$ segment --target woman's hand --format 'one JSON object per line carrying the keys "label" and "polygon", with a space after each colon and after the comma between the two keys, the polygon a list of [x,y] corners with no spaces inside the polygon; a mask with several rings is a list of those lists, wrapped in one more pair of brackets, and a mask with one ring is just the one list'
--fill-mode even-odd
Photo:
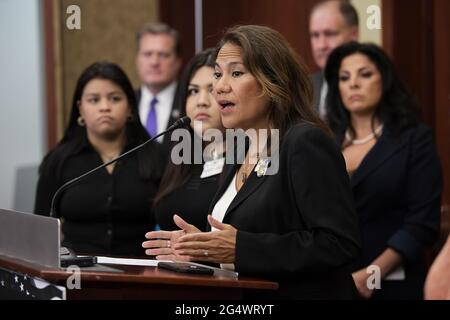
{"label": "woman's hand", "polygon": [[369,276],[372,274],[368,273],[367,274],[366,268],[365,268],[353,273],[352,276],[360,296],[365,299],[368,299],[373,295],[374,291],[373,289],[369,289],[367,284]]}
{"label": "woman's hand", "polygon": [[189,261],[204,261],[216,263],[235,263],[235,258],[236,240],[237,230],[233,226],[219,222],[210,215],[207,218],[210,225],[219,231],[215,231],[198,233],[192,233],[184,235],[177,239],[177,243],[174,247],[176,255],[188,260]]}
{"label": "woman's hand", "polygon": [[445,245],[433,263],[430,269],[426,280],[424,294],[425,292],[425,300],[450,300],[450,235]]}
{"label": "woman's hand", "polygon": [[180,237],[190,233],[200,233],[201,231],[193,225],[189,224],[180,217],[178,215],[174,215],[173,219],[175,223],[181,230],[171,231],[154,231],[146,233],[145,238],[151,240],[143,242],[142,246],[147,249],[145,252],[148,255],[156,256],[156,259],[161,260],[184,261],[190,261],[189,257],[177,255],[175,251],[174,253],[173,247],[178,241]]}

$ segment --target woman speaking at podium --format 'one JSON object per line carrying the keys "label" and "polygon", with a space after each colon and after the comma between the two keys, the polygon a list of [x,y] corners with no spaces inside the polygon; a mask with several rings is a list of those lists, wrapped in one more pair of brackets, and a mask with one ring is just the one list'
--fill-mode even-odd
{"label": "woman speaking at podium", "polygon": [[[154,219],[151,211],[152,201],[157,190],[161,174],[162,160],[157,143],[153,143],[113,164],[85,178],[63,192],[56,204],[56,215],[62,219],[63,245],[73,249],[76,253],[120,255],[125,256],[140,256],[145,254],[141,245],[143,233],[154,226]],[[66,182],[114,158],[149,139],[148,135],[139,120],[134,92],[131,84],[125,73],[117,65],[107,62],[97,62],[90,66],[83,72],[78,80],[73,98],[70,119],[62,140],[44,159],[41,165],[35,205],[35,214],[49,215],[52,197],[57,189]]]}
{"label": "woman speaking at podium", "polygon": [[[232,268],[241,274],[279,281],[279,290],[264,297],[287,299],[348,299],[356,297],[356,291],[348,265],[357,257],[360,247],[358,219],[353,206],[352,196],[343,158],[334,142],[328,129],[317,117],[311,107],[312,88],[307,72],[289,45],[279,33],[269,28],[260,26],[241,26],[230,29],[218,45],[215,69],[214,95],[221,108],[221,117],[225,128],[256,129],[258,143],[250,136],[251,142],[242,165],[236,164],[228,165],[224,170],[224,180],[213,201],[208,218],[212,231],[202,232],[176,215],[174,221],[181,230],[170,232],[159,231],[149,232],[146,236],[149,240],[143,243],[147,253],[161,259],[175,255],[179,260],[198,261],[221,264],[223,268]],[[264,136],[262,129],[279,131],[279,149],[275,141],[266,141],[265,148],[270,155],[269,162],[261,157],[260,143]],[[277,157],[279,166],[277,172],[266,174]]]}

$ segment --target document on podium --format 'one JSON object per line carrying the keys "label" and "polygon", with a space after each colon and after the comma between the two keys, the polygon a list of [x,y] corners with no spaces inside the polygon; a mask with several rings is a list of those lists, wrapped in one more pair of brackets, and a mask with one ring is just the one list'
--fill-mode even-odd
{"label": "document on podium", "polygon": [[102,256],[98,256],[97,259],[97,263],[100,264],[107,264],[122,265],[143,266],[151,266],[156,267],[158,263],[158,260],[150,259],[142,259],[122,258],[118,258]]}
{"label": "document on podium", "polygon": [[[97,263],[100,264],[123,265],[142,266],[157,267],[159,262],[173,262],[175,261],[166,260],[144,259],[122,258],[118,258],[102,256],[97,256]],[[192,262],[188,262],[191,264],[212,269],[214,272],[214,276],[218,277],[222,277],[234,279],[238,279],[238,273],[234,271],[218,268],[207,265]]]}
{"label": "document on podium", "polygon": [[401,280],[405,280],[406,276],[405,275],[405,270],[403,266],[401,264],[400,266],[389,273],[384,279],[384,280],[397,281]]}

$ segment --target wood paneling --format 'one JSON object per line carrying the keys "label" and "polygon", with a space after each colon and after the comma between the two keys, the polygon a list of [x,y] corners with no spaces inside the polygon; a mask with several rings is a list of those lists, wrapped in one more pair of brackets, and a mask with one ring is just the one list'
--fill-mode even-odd
{"label": "wood paneling", "polygon": [[[436,142],[444,171],[445,187],[443,198],[443,211],[448,210],[450,182],[450,67],[448,59],[450,55],[450,28],[448,16],[450,12],[450,2],[446,0],[383,0],[383,40],[384,46],[394,62],[402,79],[410,90],[416,95],[420,104],[422,113],[422,119],[435,130]],[[447,216],[443,222],[446,223]]]}
{"label": "wood paneling", "polygon": [[[310,49],[308,28],[309,22],[309,11],[318,0],[281,0],[277,1],[269,0],[205,0],[203,4],[203,25],[204,47],[214,47],[226,29],[237,24],[255,24],[266,25],[275,29],[282,33],[298,53],[302,56],[312,71],[316,68]],[[193,56],[195,50],[194,45],[194,0],[163,0],[160,4],[160,20],[168,23],[182,32],[185,47],[184,56],[185,61]]]}
{"label": "wood paneling", "polygon": [[[137,47],[136,34],[145,22],[158,21],[158,0],[113,0],[60,0],[62,14],[60,22],[62,26],[62,41],[64,97],[65,120],[67,121],[71,105],[71,101],[77,80],[83,70],[96,61],[107,60],[116,63],[122,67],[129,77],[134,86],[139,86],[135,65],[135,60]],[[66,8],[70,5],[79,5],[81,12],[81,30],[69,30],[66,26],[66,20],[69,16],[66,12]]]}
{"label": "wood paneling", "polygon": [[434,80],[433,75],[434,67],[433,44],[433,29],[432,25],[433,14],[432,10],[433,6],[433,1],[427,0],[398,0],[394,1],[386,0],[383,3],[383,45],[393,61],[401,78],[408,88],[416,97],[421,107],[422,117],[425,122],[434,127],[435,116],[434,111]]}
{"label": "wood paneling", "polygon": [[187,63],[195,53],[195,23],[194,0],[161,0],[159,6],[159,20],[168,24],[172,27],[180,32],[182,43],[182,54],[183,66]]}
{"label": "wood paneling", "polygon": [[277,1],[269,0],[230,0],[226,1],[216,0],[203,1],[204,7],[204,22],[205,47],[210,47],[215,45],[225,30],[230,27],[237,24],[256,24],[268,26],[282,33],[295,50],[300,54],[312,71],[316,68],[311,52],[308,27],[309,25],[309,13],[314,4],[318,2],[317,0],[306,0],[302,1],[294,0],[281,0]]}

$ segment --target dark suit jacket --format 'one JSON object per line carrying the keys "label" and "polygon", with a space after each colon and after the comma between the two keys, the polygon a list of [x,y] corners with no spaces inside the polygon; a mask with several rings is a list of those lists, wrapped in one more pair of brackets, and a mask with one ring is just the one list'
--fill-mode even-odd
{"label": "dark suit jacket", "polygon": [[320,97],[322,86],[324,81],[324,77],[322,72],[318,71],[320,72],[314,73],[311,77],[311,78],[313,85],[314,92],[313,101],[313,107],[315,111],[319,114],[319,109]]}
{"label": "dark suit jacket", "polygon": [[381,290],[377,290],[376,296],[387,296],[399,299],[404,298],[420,298],[426,273],[426,268],[423,254],[425,248],[433,244],[439,234],[440,206],[442,187],[441,168],[430,129],[424,125],[420,125],[405,131],[396,137],[386,128],[375,145],[368,153],[359,167],[352,175],[351,182],[356,208],[361,220],[362,242],[363,246],[362,255],[355,265],[354,271],[367,266],[387,248],[392,248],[403,255],[405,263],[406,281],[389,281],[385,286],[393,289],[385,290],[383,284]]}
{"label": "dark suit jacket", "polygon": [[[178,88],[177,88],[173,102],[171,112],[166,129],[170,127],[174,122],[180,118],[180,114],[178,105],[179,103],[177,95],[178,95]],[[172,142],[170,138],[171,134],[169,133],[164,136],[162,144],[162,150],[166,159],[169,155],[172,144]],[[138,106],[139,107],[140,102],[142,94],[141,89],[142,88],[140,88],[136,90],[136,98]]]}
{"label": "dark suit jacket", "polygon": [[[350,298],[354,296],[354,284],[346,265],[354,261],[359,251],[360,239],[357,214],[354,209],[348,177],[346,173],[344,160],[334,141],[325,134],[322,130],[305,123],[301,123],[292,127],[284,137],[279,150],[279,171],[276,175],[258,177],[253,171],[228,208],[223,221],[238,229],[236,247],[235,269],[240,273],[275,280],[280,284],[279,290],[267,298],[297,299]],[[212,209],[225,191],[239,167],[238,165],[228,165],[225,178],[212,203]]]}

